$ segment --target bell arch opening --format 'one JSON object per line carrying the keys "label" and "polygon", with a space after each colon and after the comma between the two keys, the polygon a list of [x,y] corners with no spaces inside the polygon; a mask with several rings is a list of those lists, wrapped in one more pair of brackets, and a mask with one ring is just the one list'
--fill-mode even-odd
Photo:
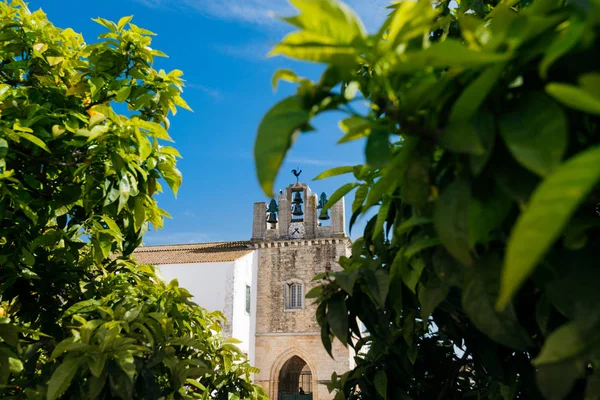
{"label": "bell arch opening", "polygon": [[293,356],[287,361],[283,365],[279,373],[278,382],[278,400],[312,400],[312,373],[307,363],[301,358],[297,356]]}

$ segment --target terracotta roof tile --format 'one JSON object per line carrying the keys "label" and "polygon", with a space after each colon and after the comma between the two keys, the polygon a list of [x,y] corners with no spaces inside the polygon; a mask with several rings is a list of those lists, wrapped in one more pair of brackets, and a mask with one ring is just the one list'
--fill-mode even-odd
{"label": "terracotta roof tile", "polygon": [[250,253],[254,250],[249,247],[250,242],[240,241],[236,242],[221,242],[169,245],[147,246],[140,247],[134,252],[134,256],[140,263],[147,264],[157,265],[172,264],[195,263],[220,262],[230,262]]}

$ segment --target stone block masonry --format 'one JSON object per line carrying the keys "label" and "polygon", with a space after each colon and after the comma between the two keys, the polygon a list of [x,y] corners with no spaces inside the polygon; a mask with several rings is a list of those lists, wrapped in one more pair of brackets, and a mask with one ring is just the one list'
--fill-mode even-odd
{"label": "stone block masonry", "polygon": [[262,371],[255,376],[255,381],[264,387],[272,399],[277,399],[281,369],[285,362],[295,355],[302,358],[308,366],[312,375],[312,384],[313,400],[327,400],[332,398],[325,385],[334,371],[342,374],[354,366],[351,351],[336,340],[333,346],[334,360],[329,356],[323,347],[320,336],[320,328],[316,320],[316,305],[310,299],[305,301],[301,309],[286,310],[285,287],[290,281],[303,284],[304,295],[319,283],[311,280],[320,272],[341,270],[336,261],[343,255],[348,255],[350,243],[348,238],[343,239],[317,239],[265,242],[255,245],[258,251],[257,308],[255,341],[256,349],[256,366]]}

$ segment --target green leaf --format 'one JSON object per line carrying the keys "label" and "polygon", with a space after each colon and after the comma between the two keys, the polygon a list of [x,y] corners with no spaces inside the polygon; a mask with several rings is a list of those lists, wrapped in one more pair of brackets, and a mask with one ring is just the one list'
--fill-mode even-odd
{"label": "green leaf", "polygon": [[387,399],[387,378],[386,374],[384,370],[378,370],[374,378],[374,382],[377,393],[384,399]]}
{"label": "green leaf", "polygon": [[350,295],[352,295],[353,290],[355,282],[358,277],[358,271],[351,272],[341,271],[339,272],[334,272],[333,275],[335,279],[335,283],[343,290]]}
{"label": "green leaf", "polygon": [[46,152],[51,153],[51,151],[43,140],[29,133],[17,131],[16,133],[21,137],[27,140],[46,151]]}
{"label": "green leaf", "polygon": [[117,93],[116,95],[116,99],[118,102],[122,102],[129,98],[129,96],[131,92],[132,86],[125,86],[121,88],[120,88]]}
{"label": "green leaf", "polygon": [[373,230],[373,239],[375,239],[378,235],[383,234],[383,229],[385,221],[388,219],[389,210],[391,205],[391,201],[390,196],[384,195],[381,205],[378,212],[375,226]]}
{"label": "green leaf", "polygon": [[408,51],[404,53],[392,53],[390,57],[384,57],[380,62],[377,67],[383,73],[394,70],[396,72],[409,72],[422,69],[451,67],[460,68],[479,67],[487,64],[500,63],[510,60],[513,56],[509,53],[498,53],[475,50],[466,46],[456,39],[448,39],[441,42],[436,42],[424,50],[418,51]]}
{"label": "green leaf", "polygon": [[[571,391],[577,380],[585,375],[585,368],[583,363],[577,360],[569,360],[564,362],[540,365],[537,369],[536,374],[536,380],[539,388],[545,399],[552,400],[564,400]],[[585,400],[593,400],[596,398],[593,397]]]}
{"label": "green leaf", "polygon": [[324,207],[321,211],[321,213],[324,213],[332,207],[347,194],[355,188],[361,184],[355,182],[351,182],[353,183],[348,183],[337,189],[331,196],[328,200]]}
{"label": "green leaf", "polygon": [[319,62],[328,62],[336,64],[349,64],[356,59],[358,53],[354,45],[364,37],[365,31],[361,22],[354,12],[343,3],[333,0],[322,0],[317,2],[310,0],[291,0],[292,4],[301,12],[298,16],[283,19],[301,30],[290,33],[278,44],[273,49],[269,55],[282,54],[294,58]]}
{"label": "green leaf", "polygon": [[492,89],[497,83],[505,67],[504,63],[491,66],[487,68],[474,80],[462,92],[454,104],[450,113],[449,122],[453,123],[461,121],[467,121],[473,118]]}
{"label": "green leaf", "polygon": [[500,132],[510,151],[513,155],[522,165],[541,176],[545,176],[560,163],[567,147],[568,129],[567,120],[561,108],[553,101],[542,93],[534,93],[521,97],[513,106],[512,111],[504,114],[500,119]]}
{"label": "green leaf", "polygon": [[600,115],[600,96],[595,96],[587,91],[578,87],[571,85],[559,83],[551,83],[545,86],[546,93],[547,93],[559,102],[571,108],[587,113],[595,115]]}
{"label": "green leaf", "polygon": [[344,166],[340,167],[335,167],[327,170],[321,173],[312,180],[319,180],[327,178],[344,174],[351,173],[353,172],[355,167],[353,166]]}
{"label": "green leaf", "polygon": [[338,140],[338,144],[344,143],[352,141],[368,136],[371,132],[373,125],[371,121],[363,117],[356,116],[352,116],[343,120],[339,122],[340,129],[344,132],[344,136]]}
{"label": "green leaf", "polygon": [[465,265],[472,265],[472,259],[469,250],[468,217],[469,213],[469,205],[471,201],[471,189],[469,183],[463,180],[456,180],[446,187],[442,193],[435,206],[433,221],[435,229],[442,243],[451,254]]}
{"label": "green leaf", "polygon": [[416,294],[416,289],[419,282],[422,274],[425,267],[425,264],[421,258],[413,258],[409,263],[407,262],[400,264],[400,273],[402,277],[402,280],[407,287],[414,293]]}
{"label": "green leaf", "polygon": [[407,259],[410,259],[413,255],[417,254],[423,250],[428,248],[437,246],[441,244],[440,238],[432,238],[425,236],[422,237],[417,237],[416,239],[412,240],[410,244],[405,248],[404,254]]}
{"label": "green leaf", "polygon": [[484,198],[473,197],[469,206],[469,221],[468,225],[469,241],[470,248],[474,248],[477,243],[486,243],[491,239],[490,234],[494,229],[502,223],[509,213],[513,203],[502,191],[495,187],[493,192],[489,194]]}
{"label": "green leaf", "polygon": [[272,84],[273,90],[277,90],[278,81],[283,80],[290,82],[299,83],[311,83],[307,78],[298,77],[294,71],[287,69],[280,69],[275,72],[272,78]]}
{"label": "green leaf", "polygon": [[411,216],[409,219],[403,222],[395,229],[395,233],[399,235],[400,234],[409,232],[413,228],[417,226],[428,224],[434,222],[430,218],[424,217],[415,216]]}
{"label": "green leaf", "polygon": [[134,15],[129,15],[131,16],[125,16],[121,18],[120,19],[117,24],[117,28],[119,31],[123,29],[122,28],[132,20],[133,16]]}
{"label": "green leaf", "polygon": [[504,308],[516,291],[533,271],[547,251],[558,238],[576,209],[600,178],[600,147],[597,146],[584,151],[568,160],[552,172],[538,187],[533,194],[527,208],[520,216],[514,226],[508,241],[501,283],[501,290],[497,305],[498,309]]}
{"label": "green leaf", "polygon": [[49,65],[51,66],[55,66],[62,62],[66,58],[59,56],[58,57],[52,56],[47,56],[46,59]]}
{"label": "green leaf", "polygon": [[12,373],[16,374],[20,373],[23,369],[23,364],[21,360],[12,357],[8,357],[9,371]]}
{"label": "green leaf", "polygon": [[1,138],[0,139],[0,158],[5,158],[8,152],[8,143],[5,139]]}
{"label": "green leaf", "polygon": [[77,303],[70,307],[65,311],[61,317],[63,319],[67,318],[70,316],[75,314],[89,312],[95,310],[100,306],[100,302],[94,299],[88,299],[90,300],[85,300]]}
{"label": "green leaf", "polygon": [[174,104],[189,111],[193,111],[192,109],[183,98],[179,95],[174,97]]}
{"label": "green leaf", "polygon": [[431,162],[428,157],[418,154],[412,154],[408,159],[405,168],[401,190],[401,197],[404,202],[419,207],[424,205],[428,199],[431,191],[430,186],[430,176]]}
{"label": "green leaf", "polygon": [[365,34],[365,29],[359,18],[353,10],[344,3],[334,0],[322,0],[318,2],[311,0],[289,0],[300,12],[299,15],[289,18],[284,18],[285,21],[301,29],[309,31],[316,32],[342,43],[351,43],[358,37],[363,37]]}
{"label": "green leaf", "polygon": [[88,360],[88,364],[91,374],[96,377],[100,377],[104,369],[107,360],[108,354],[106,353],[100,353],[98,354],[94,354],[89,356]]}
{"label": "green leaf", "polygon": [[160,153],[172,155],[179,158],[183,158],[182,157],[178,150],[170,146],[161,146],[160,149]]}
{"label": "green leaf", "polygon": [[114,22],[106,20],[106,19],[98,17],[98,18],[93,19],[91,20],[105,27],[110,30],[110,31],[115,32],[117,28],[117,26]]}
{"label": "green leaf", "polygon": [[348,330],[348,312],[345,300],[345,294],[338,292],[329,299],[327,303],[327,319],[333,333],[345,346],[347,344]]}
{"label": "green leaf", "polygon": [[145,221],[146,214],[146,210],[142,196],[136,196],[134,203],[134,223],[136,231],[140,231]]}
{"label": "green leaf", "polygon": [[368,194],[369,190],[369,189],[368,185],[360,185],[356,191],[355,193],[355,197],[352,204],[352,213],[357,212],[357,211],[363,204]]}
{"label": "green leaf", "polygon": [[492,339],[506,346],[520,350],[525,350],[529,343],[529,339],[519,323],[512,307],[508,307],[500,313],[494,309],[494,301],[498,292],[498,281],[501,264],[500,259],[495,255],[490,255],[480,261],[476,267],[469,270],[462,295],[462,304],[465,311],[477,328]]}
{"label": "green leaf", "polygon": [[371,132],[367,139],[366,147],[365,151],[367,163],[371,166],[378,167],[384,167],[390,162],[392,154],[391,151],[391,146],[389,140],[389,136],[388,132],[377,129]]}
{"label": "green leaf", "polygon": [[290,147],[294,141],[299,129],[305,126],[309,122],[310,118],[308,111],[304,109],[302,101],[299,96],[293,96],[285,99],[271,108],[263,118],[259,126],[254,149],[257,175],[261,186],[263,190],[269,197],[273,197],[273,184],[285,156]]}
{"label": "green leaf", "polygon": [[560,362],[570,358],[576,357],[586,350],[586,344],[575,322],[569,322],[564,324],[550,334],[547,338],[538,356],[533,360],[533,364],[537,366],[545,364]]}
{"label": "green leaf", "polygon": [[182,175],[180,171],[170,162],[162,159],[158,164],[158,168],[162,176],[165,180],[173,192],[175,196],[177,196],[178,190],[182,182]]}
{"label": "green leaf", "polygon": [[419,302],[421,306],[421,315],[424,321],[427,321],[432,312],[447,298],[450,288],[447,286],[442,284],[438,281],[431,282],[431,280],[425,285],[420,285],[419,287],[418,294]]}
{"label": "green leaf", "polygon": [[66,358],[54,372],[48,383],[48,386],[46,400],[54,400],[58,398],[67,390],[79,367],[79,366],[83,359],[76,357]]}
{"label": "green leaf", "polygon": [[545,53],[544,57],[539,65],[539,73],[542,78],[547,78],[548,71],[552,64],[561,57],[568,53],[570,49],[574,47],[578,43],[584,32],[585,27],[585,23],[578,18],[571,18],[565,22],[563,29],[548,48]]}

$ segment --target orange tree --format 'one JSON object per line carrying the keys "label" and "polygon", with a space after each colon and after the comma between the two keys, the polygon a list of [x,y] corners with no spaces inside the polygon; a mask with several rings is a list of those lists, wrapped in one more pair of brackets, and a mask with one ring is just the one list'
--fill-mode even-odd
{"label": "orange tree", "polygon": [[[122,18],[118,23],[97,19],[106,29],[97,43],[87,45],[74,30],[54,28],[41,10],[31,13],[22,1],[0,2],[0,388],[1,398],[28,399],[125,399],[192,398],[213,399],[266,398],[248,379],[254,370],[231,341],[222,340],[219,313],[210,313],[190,301],[192,296],[175,281],[167,285],[157,277],[153,266],[138,265],[131,256],[150,224],[160,229],[167,213],[158,207],[154,197],[165,181],[176,194],[182,177],[176,166],[177,149],[159,144],[170,140],[168,115],[180,107],[189,108],[182,98],[182,71],[156,71],[152,66],[154,57],[164,54],[150,47],[152,33],[131,23],[131,17]],[[116,112],[128,108],[126,117]]]}
{"label": "orange tree", "polygon": [[[272,53],[326,65],[320,80],[315,82],[284,69],[273,77],[297,83],[298,92],[275,105],[262,119],[255,145],[258,179],[268,195],[284,156],[299,133],[311,130],[310,119],[323,112],[336,109],[347,115],[339,124],[343,133],[339,143],[365,139],[365,163],[326,170],[317,179],[352,173],[355,179],[331,195],[329,206],[354,189],[351,224],[369,211],[364,236],[354,242],[351,257],[338,260],[344,271],[318,276],[324,284],[307,294],[319,303],[317,315],[325,348],[330,350],[333,337],[357,349],[356,368],[333,378],[329,388],[338,390],[336,398],[389,399],[600,399],[600,294],[600,218],[598,182],[600,178],[600,75],[599,64],[600,1],[596,0],[520,0],[400,1],[390,6],[390,14],[376,34],[367,34],[359,18],[345,4],[332,0],[291,0],[300,14],[283,20],[297,28],[273,48]],[[365,325],[369,335],[362,338],[357,319]]]}

